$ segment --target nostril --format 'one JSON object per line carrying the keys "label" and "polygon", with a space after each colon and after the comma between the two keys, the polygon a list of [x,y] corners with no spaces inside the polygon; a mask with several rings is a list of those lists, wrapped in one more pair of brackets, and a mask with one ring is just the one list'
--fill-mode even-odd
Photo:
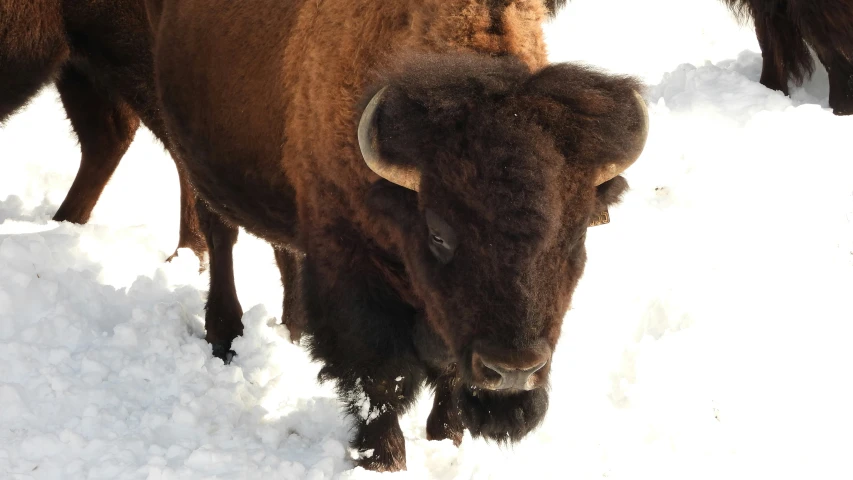
{"label": "nostril", "polygon": [[547,381],[551,349],[545,344],[526,349],[512,349],[500,348],[482,341],[476,342],[472,353],[470,367],[471,381],[478,387],[489,390],[531,390],[543,386]]}
{"label": "nostril", "polygon": [[500,368],[496,366],[489,364],[485,362],[482,362],[482,372],[483,376],[487,382],[492,383],[500,383],[504,376]]}
{"label": "nostril", "polygon": [[497,366],[489,363],[475,353],[473,359],[473,372],[475,379],[482,387],[490,389],[496,389],[500,388],[503,382],[503,377],[502,370]]}
{"label": "nostril", "polygon": [[543,369],[547,364],[547,361],[545,361],[535,366],[530,369],[530,373],[531,375],[536,373]]}
{"label": "nostril", "polygon": [[499,390],[511,389],[524,390],[530,390],[536,387],[537,381],[536,373],[540,371],[547,365],[547,361],[527,368],[512,368],[480,360],[483,366],[482,371],[483,375],[492,389]]}

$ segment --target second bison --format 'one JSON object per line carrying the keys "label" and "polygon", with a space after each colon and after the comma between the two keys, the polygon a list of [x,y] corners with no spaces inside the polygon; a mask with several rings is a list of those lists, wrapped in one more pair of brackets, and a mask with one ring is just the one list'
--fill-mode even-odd
{"label": "second bison", "polygon": [[826,69],[829,77],[829,105],[837,115],[853,115],[853,0],[724,0],[732,10],[753,19],[763,58],[763,64],[760,81],[766,87],[789,94],[788,81],[799,84],[813,72],[814,65],[809,47],[813,49]]}

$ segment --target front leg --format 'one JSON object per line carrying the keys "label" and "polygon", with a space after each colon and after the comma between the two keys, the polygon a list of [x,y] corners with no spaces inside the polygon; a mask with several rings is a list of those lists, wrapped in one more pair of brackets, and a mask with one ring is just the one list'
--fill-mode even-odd
{"label": "front leg", "polygon": [[340,398],[354,422],[355,433],[350,446],[359,453],[358,465],[370,470],[388,472],[406,470],[405,442],[398,419],[413,404],[425,376],[424,368],[414,351],[412,336],[414,309],[405,303],[387,283],[368,252],[352,247],[357,241],[346,239],[350,248],[337,250],[332,254],[309,253],[303,260],[302,285],[306,311],[305,340],[314,359],[324,362],[319,379],[334,381]]}
{"label": "front leg", "polygon": [[427,421],[426,432],[428,440],[439,440],[451,439],[456,446],[460,445],[463,437],[464,427],[462,420],[457,398],[459,382],[457,368],[452,354],[438,334],[431,328],[423,314],[418,314],[413,334],[415,347],[419,357],[427,367],[429,385],[434,388],[434,404]]}
{"label": "front leg", "polygon": [[406,459],[405,440],[399,424],[399,418],[409,407],[414,400],[416,388],[401,375],[391,378],[387,375],[380,380],[370,377],[357,379],[353,389],[341,391],[341,397],[347,405],[347,411],[354,420],[356,433],[350,444],[358,455],[357,465],[369,470],[387,472],[406,470]]}
{"label": "front leg", "polygon": [[206,303],[205,324],[207,342],[211,344],[213,355],[221,359],[228,365],[235,354],[231,347],[232,341],[243,334],[242,316],[243,312],[236,291],[233,267],[233,247],[237,240],[239,230],[235,227],[227,224],[201,200],[196,205],[200,226],[205,236],[210,258],[210,286]]}
{"label": "front leg", "polygon": [[452,440],[455,446],[460,446],[463,437],[464,427],[456,398],[455,390],[457,386],[458,379],[455,367],[451,367],[431,381],[435,386],[433,407],[429,415],[426,427],[427,439],[438,441],[448,439]]}

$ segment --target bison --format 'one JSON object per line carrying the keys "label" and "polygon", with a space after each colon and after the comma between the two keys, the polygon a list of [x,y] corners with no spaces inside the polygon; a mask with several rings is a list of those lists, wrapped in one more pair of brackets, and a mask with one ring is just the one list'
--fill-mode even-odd
{"label": "bison", "polygon": [[853,115],[853,0],[723,0],[735,13],[753,19],[763,59],[760,83],[769,88],[789,94],[788,81],[792,81],[798,85],[813,72],[814,66],[809,47],[813,49],[826,69],[829,77],[829,105],[836,115]]}
{"label": "bison", "polygon": [[[572,295],[584,268],[586,228],[627,188],[621,172],[637,159],[645,143],[648,121],[639,81],[569,64],[548,65],[541,25],[554,3],[532,0],[146,0],[155,39],[155,78],[164,115],[180,159],[201,199],[232,228],[238,225],[276,245],[285,285],[286,323],[322,365],[319,379],[333,381],[356,426],[350,445],[360,453],[358,465],[383,472],[405,469],[405,443],[398,421],[425,383],[435,390],[435,403],[427,424],[427,438],[461,441],[463,430],[499,442],[516,442],[540,423],[547,409],[551,360]],[[239,318],[208,303],[207,336],[221,355],[242,328]],[[219,232],[212,232],[211,303],[216,289],[233,294],[228,261],[216,261]]]}
{"label": "bison", "polygon": [[[52,0],[0,0],[0,124],[27,103],[45,84],[55,83],[65,110],[80,143],[82,154],[79,170],[67,195],[54,216],[54,220],[86,223],[101,193],[130,144],[141,121],[171,150],[157,104],[154,87],[150,32],[143,0],[123,0],[111,2],[83,2]],[[183,171],[178,168],[181,193],[181,216],[178,248],[188,247],[201,257],[206,249],[205,240],[199,230],[194,195]]]}

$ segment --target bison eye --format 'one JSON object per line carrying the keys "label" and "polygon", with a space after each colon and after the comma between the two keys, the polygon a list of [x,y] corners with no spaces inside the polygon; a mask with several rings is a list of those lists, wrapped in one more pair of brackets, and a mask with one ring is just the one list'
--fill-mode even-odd
{"label": "bison eye", "polygon": [[431,210],[427,208],[426,213],[426,219],[429,232],[429,249],[438,261],[443,264],[449,263],[453,258],[457,245],[457,238],[454,229],[440,217]]}

